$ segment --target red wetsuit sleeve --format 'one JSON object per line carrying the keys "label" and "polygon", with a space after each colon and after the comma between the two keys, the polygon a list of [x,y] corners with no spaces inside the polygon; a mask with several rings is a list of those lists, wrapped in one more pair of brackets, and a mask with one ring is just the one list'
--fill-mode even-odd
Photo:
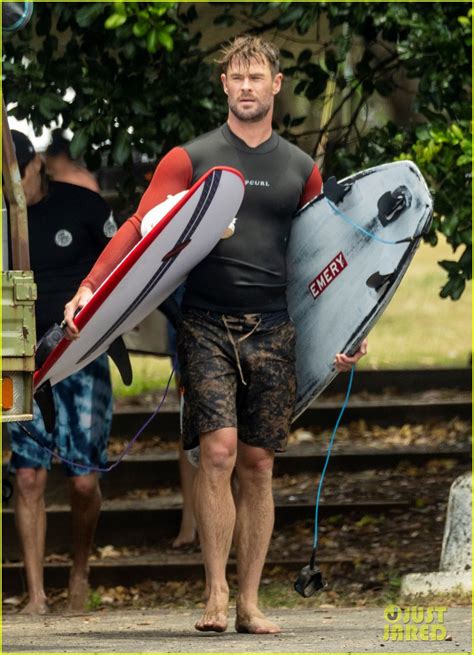
{"label": "red wetsuit sleeve", "polygon": [[299,207],[302,207],[308,202],[317,196],[321,193],[322,185],[322,180],[320,172],[316,164],[315,164],[312,170],[310,175],[307,180],[300,199]]}
{"label": "red wetsuit sleeve", "polygon": [[95,292],[100,285],[112,271],[141,239],[140,225],[145,215],[154,207],[167,199],[168,195],[173,195],[190,187],[193,173],[192,164],[188,154],[182,147],[176,147],[169,152],[159,163],[155,170],[153,177],[147,189],[143,195],[136,211],[122,226],[103,251],[87,276],[80,285],[85,286]]}

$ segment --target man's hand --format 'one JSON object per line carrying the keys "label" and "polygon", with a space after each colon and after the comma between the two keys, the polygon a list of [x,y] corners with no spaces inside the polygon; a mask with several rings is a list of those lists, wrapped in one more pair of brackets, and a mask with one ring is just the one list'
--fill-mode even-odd
{"label": "man's hand", "polygon": [[356,353],[352,356],[345,355],[340,353],[335,356],[335,360],[334,362],[338,371],[341,372],[346,372],[351,370],[352,366],[358,362],[367,352],[368,348],[368,340],[366,337],[361,343]]}
{"label": "man's hand", "polygon": [[66,325],[66,338],[73,340],[79,338],[80,334],[78,329],[73,321],[74,317],[78,310],[82,309],[92,297],[93,293],[87,286],[81,286],[73,298],[65,305],[64,318]]}

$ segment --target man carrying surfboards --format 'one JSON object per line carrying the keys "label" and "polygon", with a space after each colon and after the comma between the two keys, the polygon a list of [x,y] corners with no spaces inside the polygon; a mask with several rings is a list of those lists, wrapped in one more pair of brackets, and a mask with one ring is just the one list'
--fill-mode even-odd
{"label": "man carrying surfboards", "polygon": [[[199,631],[226,631],[228,620],[229,591],[225,571],[231,545],[235,541],[238,576],[235,628],[240,632],[260,634],[281,632],[279,626],[264,616],[258,607],[258,588],[274,522],[272,479],[274,453],[285,450],[295,403],[295,330],[287,312],[285,252],[294,212],[321,191],[321,174],[310,157],[272,131],[273,100],[280,90],[282,81],[277,47],[259,37],[241,36],[223,49],[221,78],[229,109],[227,124],[181,147],[174,148],[161,160],[135,214],[122,227],[64,310],[70,339],[80,336],[72,318],[76,310],[86,304],[107,274],[140,239],[140,222],[147,211],[170,195],[188,188],[213,165],[233,166],[245,176],[246,190],[232,237],[220,241],[213,251],[188,274],[178,329],[178,353],[185,396],[183,443],[188,450],[200,444],[200,458],[195,487],[195,510],[206,575],[206,605],[202,616],[195,626]],[[365,341],[354,356],[336,355],[338,370],[348,370],[366,351]],[[231,489],[231,474],[236,469],[239,490],[234,501]]]}

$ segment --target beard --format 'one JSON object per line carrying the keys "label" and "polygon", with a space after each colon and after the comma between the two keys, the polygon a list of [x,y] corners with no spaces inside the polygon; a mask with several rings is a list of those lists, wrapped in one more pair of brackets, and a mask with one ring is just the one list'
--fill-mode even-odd
{"label": "beard", "polygon": [[239,107],[238,101],[236,101],[229,99],[228,104],[230,112],[241,121],[251,123],[258,122],[267,116],[271,108],[271,101],[265,103],[257,101],[253,106],[248,109],[243,109]]}

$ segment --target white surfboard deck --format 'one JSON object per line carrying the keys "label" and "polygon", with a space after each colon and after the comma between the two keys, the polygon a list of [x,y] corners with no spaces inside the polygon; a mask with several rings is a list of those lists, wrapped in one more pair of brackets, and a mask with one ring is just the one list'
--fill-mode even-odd
{"label": "white surfboard deck", "polygon": [[[135,246],[110,274],[74,319],[81,332],[79,339],[72,341],[62,339],[33,377],[35,390],[48,380],[53,385],[85,366],[105,351],[118,337],[131,330],[151,313],[183,282],[187,275],[215,246],[237,213],[244,195],[245,182],[241,174],[233,168],[219,166],[208,171]],[[146,215],[160,211],[158,206]]]}
{"label": "white surfboard deck", "polygon": [[[418,168],[411,161],[401,161],[375,167],[345,179],[340,184],[352,183],[352,188],[338,205],[333,204],[322,194],[302,208],[294,220],[287,252],[288,282],[287,293],[289,313],[296,326],[297,405],[294,418],[298,417],[326,387],[337,374],[333,360],[337,353],[353,353],[386,308],[410,263],[422,236],[429,228],[432,211],[432,198]],[[409,205],[396,219],[383,225],[378,216],[378,199],[387,191],[391,192],[400,187],[406,188]],[[361,232],[343,218],[340,213],[384,241],[408,240],[394,245],[381,243]],[[366,283],[372,278],[371,287]]]}

